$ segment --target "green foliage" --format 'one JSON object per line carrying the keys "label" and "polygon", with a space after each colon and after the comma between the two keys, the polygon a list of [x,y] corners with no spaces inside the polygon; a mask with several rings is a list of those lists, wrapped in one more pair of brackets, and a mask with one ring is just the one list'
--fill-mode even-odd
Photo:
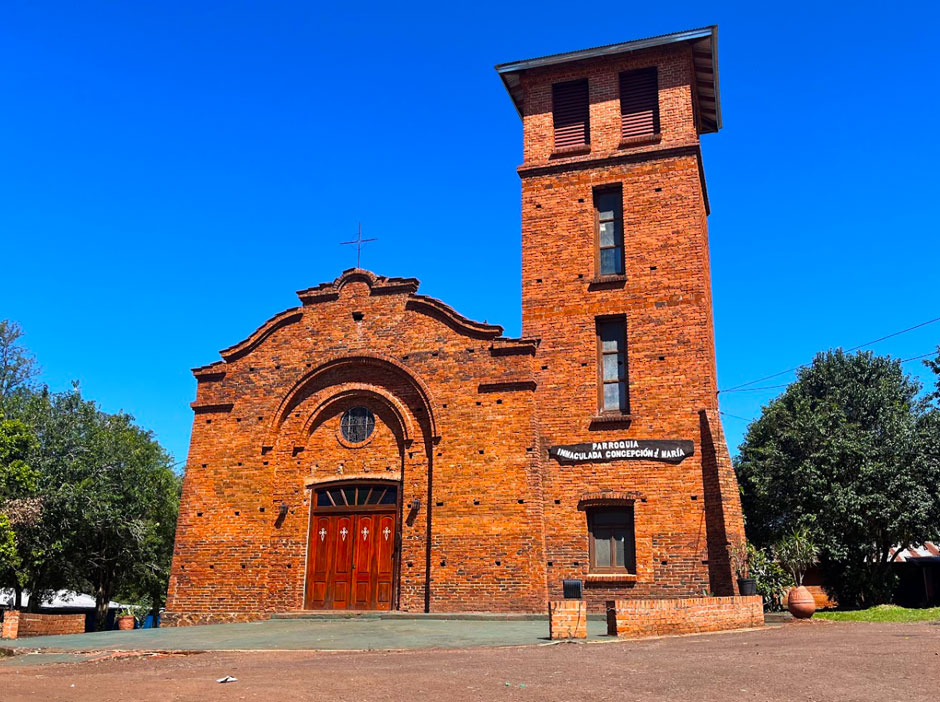
{"label": "green foliage", "polygon": [[937,348],[937,357],[934,359],[928,359],[923,362],[925,366],[929,368],[937,377],[935,387],[935,391],[931,393],[928,399],[940,404],[940,345]]}
{"label": "green foliage", "polygon": [[33,494],[37,487],[38,474],[26,462],[27,455],[36,440],[22,420],[4,419],[0,414],[0,510],[5,501]]}
{"label": "green foliage", "polygon": [[25,513],[19,503],[25,498],[32,496],[37,488],[38,474],[29,465],[26,460],[29,451],[34,444],[34,437],[22,421],[6,419],[0,415],[0,580],[5,573],[7,580],[22,563],[18,553],[14,525],[18,521],[14,518]]}
{"label": "green foliage", "polygon": [[9,400],[18,393],[28,391],[31,387],[33,379],[39,374],[40,370],[32,354],[18,342],[24,334],[18,323],[8,320],[0,320],[0,411],[4,410]]}
{"label": "green foliage", "polygon": [[880,605],[865,610],[833,611],[817,612],[814,617],[836,621],[894,622],[929,621],[940,621],[940,607],[921,609],[909,609],[893,605]]}
{"label": "green foliage", "polygon": [[13,570],[18,563],[18,556],[16,546],[15,536],[9,518],[4,514],[0,512],[0,572]]}
{"label": "green foliage", "polygon": [[149,433],[135,425],[132,417],[124,413],[110,414],[101,411],[94,402],[84,400],[77,388],[67,393],[31,392],[18,394],[11,405],[36,437],[27,459],[37,473],[36,488],[39,506],[31,519],[14,527],[20,559],[14,573],[0,574],[0,585],[27,587],[32,594],[66,587],[95,595],[98,606],[98,626],[103,626],[108,603],[120,591],[134,591],[158,608],[165,597],[180,490],[180,478],[173,471],[171,458]]}
{"label": "green foliage", "polygon": [[763,598],[764,608],[775,611],[782,609],[782,600],[785,589],[789,586],[789,575],[766,549],[761,549],[749,543],[748,548],[748,567],[750,577],[755,579],[757,592]]}
{"label": "green foliage", "polygon": [[797,380],[764,408],[761,417],[750,425],[735,462],[750,539],[760,546],[768,546],[796,528],[806,527],[817,546],[829,589],[844,606],[883,603],[892,589],[891,550],[939,537],[940,524],[940,413],[918,399],[919,385],[903,373],[900,362],[868,353],[849,355],[839,350],[818,354],[811,366],[800,371]]}
{"label": "green foliage", "polygon": [[816,562],[818,554],[818,549],[812,540],[809,531],[806,527],[799,527],[779,540],[774,546],[773,550],[776,560],[792,577],[793,584],[797,587],[801,586],[806,570]]}
{"label": "green foliage", "polygon": [[732,566],[736,577],[740,579],[749,578],[749,561],[752,550],[752,545],[745,541],[734,545],[730,548],[729,553]]}

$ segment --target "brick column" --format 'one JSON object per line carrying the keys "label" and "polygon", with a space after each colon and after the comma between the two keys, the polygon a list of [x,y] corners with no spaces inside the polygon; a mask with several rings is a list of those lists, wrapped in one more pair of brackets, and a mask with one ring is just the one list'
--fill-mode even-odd
{"label": "brick column", "polygon": [[550,639],[586,638],[587,634],[586,628],[587,614],[585,600],[560,600],[558,601],[550,601],[549,605],[550,625]]}
{"label": "brick column", "polygon": [[19,619],[20,612],[16,610],[5,611],[2,626],[2,630],[0,630],[0,638],[5,639],[18,639]]}

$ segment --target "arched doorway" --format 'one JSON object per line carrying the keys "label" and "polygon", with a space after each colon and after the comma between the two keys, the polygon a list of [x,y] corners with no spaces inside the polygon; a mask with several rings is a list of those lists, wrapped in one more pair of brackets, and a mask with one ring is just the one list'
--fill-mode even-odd
{"label": "arched doorway", "polygon": [[[276,480],[287,494],[298,492],[298,481],[307,495],[309,521],[297,530],[293,543],[301,542],[307,563],[292,578],[294,608],[312,609],[401,609],[412,611],[428,608],[430,512],[424,506],[430,503],[433,445],[438,440],[432,403],[422,382],[405,371],[396,360],[360,355],[330,359],[300,379],[282,401],[266,440]],[[378,485],[394,487],[377,504],[367,488]],[[285,533],[273,533],[277,548],[283,548]],[[409,505],[407,519],[403,519],[402,505]],[[353,531],[358,539],[348,542]]]}
{"label": "arched doorway", "polygon": [[359,480],[355,481],[336,481],[313,488],[308,544],[305,602],[305,609],[391,610],[394,604],[397,579],[398,529],[400,510],[400,490],[397,482],[382,480]]}

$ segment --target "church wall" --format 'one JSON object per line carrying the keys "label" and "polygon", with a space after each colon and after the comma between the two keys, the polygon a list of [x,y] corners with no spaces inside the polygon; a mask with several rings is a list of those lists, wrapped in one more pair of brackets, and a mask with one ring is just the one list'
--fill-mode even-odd
{"label": "church wall", "polygon": [[[542,610],[545,594],[539,466],[535,447],[532,367],[534,346],[498,338],[499,329],[462,328],[464,322],[437,308],[422,308],[410,293],[371,294],[368,283],[346,282],[333,299],[316,301],[287,316],[292,320],[266,333],[263,326],[244,354],[196,371],[200,381],[168,601],[169,621],[182,623],[248,618],[302,607],[310,504],[309,481],[402,474],[402,530],[400,608],[409,611]],[[409,436],[405,438],[380,400],[376,405],[377,428],[367,447],[352,449],[337,441],[338,412],[345,406],[374,403],[369,387],[388,395],[403,414]],[[301,380],[332,360],[360,356],[375,363],[350,363],[319,375],[306,386]],[[346,391],[351,397],[309,426],[320,405]],[[407,523],[412,500],[422,502],[414,519]],[[430,398],[429,410],[421,404],[420,391]],[[278,521],[280,504],[287,504],[287,514]]]}
{"label": "church wall", "polygon": [[[355,478],[393,477],[401,482],[398,609],[409,611],[545,611],[546,599],[559,597],[566,577],[586,581],[585,597],[595,612],[608,600],[735,594],[727,548],[744,538],[736,480],[718,416],[705,186],[700,154],[691,46],[677,45],[520,71],[525,160],[518,170],[522,183],[522,339],[505,339],[499,327],[467,320],[443,304],[418,294],[415,279],[384,278],[353,268],[335,280],[298,293],[302,305],[277,315],[242,342],[222,351],[223,360],[194,371],[199,385],[165,620],[172,624],[256,618],[303,607],[311,485]],[[586,503],[633,505],[636,572],[596,573],[590,565]],[[567,465],[548,457],[551,446],[625,439],[692,440],[695,452],[678,464],[625,460]],[[597,319],[612,316],[625,318],[629,411],[616,416],[598,411]],[[661,134],[621,143],[618,73],[655,64],[658,68]],[[589,77],[590,147],[553,153],[551,83]],[[594,188],[618,186],[623,194],[624,276],[599,277],[595,259]],[[374,410],[377,428],[367,446],[351,447],[336,438],[341,411],[360,404]]]}

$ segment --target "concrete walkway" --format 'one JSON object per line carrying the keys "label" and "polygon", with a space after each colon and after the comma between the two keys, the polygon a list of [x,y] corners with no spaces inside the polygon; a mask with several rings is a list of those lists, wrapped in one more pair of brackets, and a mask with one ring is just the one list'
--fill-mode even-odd
{"label": "concrete walkway", "polygon": [[[112,631],[70,635],[35,637],[0,642],[0,647],[15,648],[19,652],[38,649],[44,652],[140,651],[323,650],[393,650],[528,645],[548,642],[547,616],[538,620],[513,620],[491,621],[426,619],[279,619],[247,623],[122,631]],[[588,621],[589,640],[606,639],[606,622],[593,618]]]}

